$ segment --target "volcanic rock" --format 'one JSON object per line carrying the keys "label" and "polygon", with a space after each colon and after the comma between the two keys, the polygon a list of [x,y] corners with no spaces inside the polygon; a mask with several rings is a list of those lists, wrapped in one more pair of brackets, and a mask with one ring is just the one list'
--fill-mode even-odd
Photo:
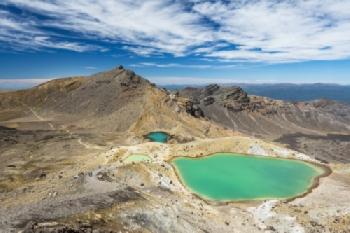
{"label": "volcanic rock", "polygon": [[186,112],[193,116],[197,118],[202,117],[204,116],[203,112],[200,107],[198,103],[197,101],[197,103],[189,100],[189,101],[186,102]]}
{"label": "volcanic rock", "polygon": [[209,105],[214,103],[215,102],[215,98],[211,96],[207,96],[209,97],[205,97],[203,100],[204,105]]}
{"label": "volcanic rock", "polygon": [[[265,139],[281,141],[286,142],[288,138],[292,138],[293,143],[297,136],[305,143],[294,143],[290,144],[292,148],[301,152],[309,154],[313,154],[324,161],[334,160],[343,161],[350,161],[350,157],[343,157],[350,146],[350,141],[342,142],[340,147],[335,147],[336,141],[332,142],[327,136],[319,137],[320,133],[322,135],[332,132],[342,135],[350,135],[350,107],[349,105],[327,100],[321,100],[306,102],[289,102],[271,99],[264,97],[248,95],[242,88],[234,86],[232,87],[218,87],[216,84],[201,88],[186,88],[179,91],[179,96],[191,99],[196,99],[204,116],[225,127],[250,135],[261,137]],[[188,112],[193,112],[190,104]],[[299,136],[297,135],[307,135],[307,137]],[[318,140],[313,139],[317,136]],[[323,148],[321,151],[317,148]]]}
{"label": "volcanic rock", "polygon": [[219,91],[220,86],[216,84],[213,84],[206,86],[204,90],[204,96],[206,96],[213,95],[218,89]]}

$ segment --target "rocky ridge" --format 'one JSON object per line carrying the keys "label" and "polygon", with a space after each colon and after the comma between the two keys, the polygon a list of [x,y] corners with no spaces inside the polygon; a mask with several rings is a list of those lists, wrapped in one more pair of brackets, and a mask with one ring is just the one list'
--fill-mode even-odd
{"label": "rocky ridge", "polygon": [[[311,154],[325,160],[350,161],[350,156],[347,155],[346,150],[350,145],[350,141],[338,140],[336,136],[330,141],[326,134],[340,135],[350,135],[350,107],[349,105],[327,100],[318,100],[306,102],[288,102],[257,96],[250,96],[241,87],[221,87],[217,84],[213,84],[202,88],[186,88],[178,91],[178,96],[189,98],[192,103],[195,104],[198,111],[202,112],[202,116],[225,127],[250,135],[270,140],[274,140],[285,143],[292,148],[308,154]],[[292,137],[298,141],[307,138],[303,143],[291,143],[286,139]],[[330,145],[326,148],[321,145]],[[318,136],[316,141],[313,136]],[[340,151],[337,148],[345,148]],[[342,146],[333,146],[337,144]]]}

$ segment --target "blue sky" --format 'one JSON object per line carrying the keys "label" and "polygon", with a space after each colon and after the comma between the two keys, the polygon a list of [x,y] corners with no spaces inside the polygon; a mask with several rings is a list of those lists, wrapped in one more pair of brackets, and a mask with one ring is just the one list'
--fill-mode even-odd
{"label": "blue sky", "polygon": [[7,87],[25,85],[33,85],[48,79],[68,76],[87,75],[112,68],[120,64],[159,84],[185,84],[242,82],[257,83],[311,83],[316,82],[350,84],[350,1],[346,0],[278,0],[235,0],[229,1],[185,0],[80,0],[70,1],[48,0],[2,0],[0,4],[0,86]]}

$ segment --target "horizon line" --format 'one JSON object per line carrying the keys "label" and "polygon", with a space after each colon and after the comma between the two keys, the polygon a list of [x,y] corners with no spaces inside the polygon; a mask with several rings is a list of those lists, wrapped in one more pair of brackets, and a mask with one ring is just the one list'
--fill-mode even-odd
{"label": "horizon line", "polygon": [[[188,83],[184,82],[168,82],[170,83],[156,81],[155,83],[159,86],[163,87],[168,86],[203,86],[212,84],[225,85],[329,85],[346,86],[350,86],[350,83],[325,82],[287,82],[275,81],[277,82],[269,81],[265,81],[261,80],[261,81],[244,82],[235,80],[235,81],[221,80],[220,79],[215,82],[215,79],[207,79],[207,82],[198,82],[199,80],[195,83],[191,82]],[[30,79],[22,78],[6,79],[0,78],[0,89],[6,90],[18,90],[22,89],[31,88],[49,81],[59,79],[64,79],[62,78],[28,78]],[[186,77],[181,77],[181,79],[186,79]],[[147,79],[152,82],[152,78]],[[74,76],[77,77],[79,76]]]}

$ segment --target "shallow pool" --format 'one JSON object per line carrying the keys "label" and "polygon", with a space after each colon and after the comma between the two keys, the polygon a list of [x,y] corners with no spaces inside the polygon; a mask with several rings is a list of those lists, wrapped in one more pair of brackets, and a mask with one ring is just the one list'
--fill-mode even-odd
{"label": "shallow pool", "polygon": [[141,154],[131,154],[133,155],[129,155],[124,161],[126,163],[138,162],[149,161],[151,160],[149,156]]}
{"label": "shallow pool", "polygon": [[317,177],[324,173],[324,169],[315,165],[301,161],[275,158],[269,157],[243,155],[231,153],[217,153],[212,155],[198,158],[180,157],[173,159],[172,162],[181,180],[192,192],[205,199],[217,201],[253,200],[268,199],[284,199],[298,196],[308,191]]}

